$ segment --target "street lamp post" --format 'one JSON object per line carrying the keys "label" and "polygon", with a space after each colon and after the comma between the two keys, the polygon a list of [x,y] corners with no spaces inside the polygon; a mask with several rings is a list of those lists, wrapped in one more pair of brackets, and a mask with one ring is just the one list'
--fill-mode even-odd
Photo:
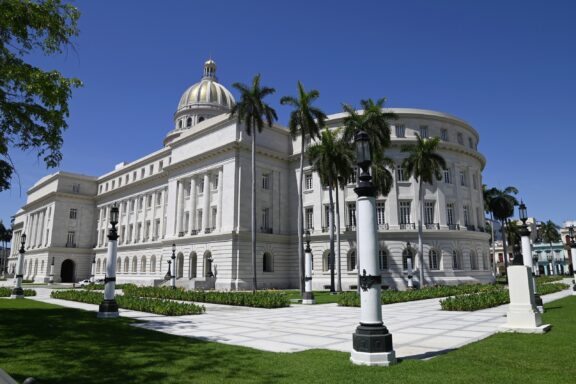
{"label": "street lamp post", "polygon": [[372,182],[372,177],[369,172],[371,161],[370,144],[368,135],[362,131],[358,131],[355,136],[355,140],[358,166],[361,170],[357,186],[354,190],[357,195],[357,252],[362,270],[359,278],[361,310],[360,323],[353,335],[353,349],[351,355],[352,363],[362,365],[374,365],[387,366],[396,362],[395,352],[392,343],[392,336],[384,325],[382,319],[381,296],[381,274],[378,261],[378,245],[376,235],[376,210],[375,203],[376,189]]}
{"label": "street lamp post", "polygon": [[51,261],[50,270],[49,284],[52,285],[54,282],[54,271],[55,257],[53,256]]}
{"label": "street lamp post", "polygon": [[412,251],[411,244],[408,240],[406,247],[407,277],[407,285],[409,289],[413,289],[413,268]]}
{"label": "street lamp post", "polygon": [[305,235],[306,246],[305,251],[305,292],[303,293],[302,304],[315,304],[315,300],[314,295],[312,289],[312,254],[310,246],[310,231],[306,230],[304,235]]}
{"label": "street lamp post", "polygon": [[23,270],[24,256],[26,251],[25,250],[26,234],[22,234],[21,241],[21,246],[19,250],[19,255],[17,260],[16,273],[14,279],[14,287],[11,293],[11,298],[20,299],[24,298],[24,293],[22,288]]}
{"label": "street lamp post", "polygon": [[93,283],[95,282],[95,274],[96,258],[97,257],[93,256],[92,263],[91,273],[90,282]]}
{"label": "street lamp post", "polygon": [[576,295],[576,247],[575,234],[575,230],[573,225],[569,225],[571,226],[568,228],[570,243],[570,248],[572,267],[574,275],[573,288],[573,295]]}
{"label": "street lamp post", "polygon": [[104,298],[99,307],[98,318],[114,318],[119,316],[118,306],[115,297],[116,273],[117,245],[118,235],[116,225],[118,224],[119,210],[115,202],[111,209],[110,214],[110,221],[111,227],[108,236],[108,252],[107,257],[109,261],[106,266],[107,269],[104,281],[105,285]]}
{"label": "street lamp post", "polygon": [[541,313],[542,313],[544,309],[542,300],[537,291],[532,254],[532,248],[530,240],[530,232],[526,223],[528,218],[526,206],[521,199],[521,203],[519,206],[519,216],[522,223],[519,233],[521,237],[521,247],[522,251],[519,256],[515,256],[514,263],[516,265],[526,265],[532,273],[532,283],[536,306]]}
{"label": "street lamp post", "polygon": [[171,257],[173,268],[171,276],[171,285],[172,289],[175,289],[176,287],[176,256],[175,254],[176,250],[176,246],[174,242],[172,245],[172,253]]}

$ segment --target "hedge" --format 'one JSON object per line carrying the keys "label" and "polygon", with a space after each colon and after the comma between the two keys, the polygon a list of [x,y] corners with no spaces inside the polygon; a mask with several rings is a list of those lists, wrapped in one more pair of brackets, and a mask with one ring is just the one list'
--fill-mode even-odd
{"label": "hedge", "polygon": [[[0,287],[0,297],[9,297],[11,296],[12,288],[6,287]],[[24,289],[24,296],[28,297],[31,296],[36,296],[36,291],[32,289]]]}
{"label": "hedge", "polygon": [[[171,316],[177,316],[201,314],[205,312],[205,307],[189,303],[180,303],[168,300],[156,299],[151,299],[117,295],[115,298],[119,308],[127,309],[164,315]],[[52,291],[51,298],[59,299],[82,302],[86,303],[99,305],[103,299],[103,293],[83,290],[63,290],[59,291]]]}
{"label": "hedge", "polygon": [[167,287],[138,287],[134,285],[128,284],[122,289],[125,295],[141,297],[166,299],[199,302],[220,304],[238,306],[243,306],[263,308],[273,308],[290,307],[290,302],[288,295],[284,292],[274,291],[238,292],[198,291],[188,291],[180,288],[174,289]]}

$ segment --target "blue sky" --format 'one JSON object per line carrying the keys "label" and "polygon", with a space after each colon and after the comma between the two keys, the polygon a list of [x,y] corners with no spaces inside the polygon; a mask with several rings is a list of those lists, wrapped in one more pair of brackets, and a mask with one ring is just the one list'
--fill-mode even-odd
{"label": "blue sky", "polygon": [[[262,83],[278,90],[268,101],[278,110],[280,123],[286,125],[289,108],[278,105],[280,96],[296,94],[296,81],[301,80],[307,89],[318,89],[321,95],[317,105],[329,114],[340,112],[342,101],[358,106],[360,99],[388,97],[387,106],[430,109],[449,113],[468,121],[480,134],[479,150],[488,158],[483,174],[484,184],[497,187],[516,186],[527,205],[529,215],[559,223],[576,218],[573,206],[576,179],[572,176],[576,131],[572,112],[576,103],[576,22],[576,1],[390,1],[386,0],[313,2],[309,1],[100,1],[72,1],[81,10],[80,35],[63,55],[55,57],[32,56],[34,64],[80,78],[86,86],[75,91],[70,102],[71,114],[64,140],[62,170],[100,176],[122,161],[131,161],[160,148],[165,134],[172,129],[172,117],[183,90],[200,79],[204,62],[210,55],[218,63],[218,80],[233,92],[232,82],[249,83],[256,73],[262,73]],[[39,178],[58,169],[47,170],[33,153],[13,153],[19,175],[10,191],[0,192],[0,218],[6,222],[25,201],[25,191]]]}

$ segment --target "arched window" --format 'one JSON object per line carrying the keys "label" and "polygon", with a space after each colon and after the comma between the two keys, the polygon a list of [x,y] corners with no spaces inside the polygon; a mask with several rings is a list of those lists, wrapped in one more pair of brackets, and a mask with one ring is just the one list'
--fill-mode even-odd
{"label": "arched window", "polygon": [[457,250],[453,250],[452,255],[453,256],[452,263],[452,267],[454,270],[458,270],[462,269],[461,256],[460,252]]}
{"label": "arched window", "polygon": [[103,270],[103,271],[101,272],[106,273],[107,260],[108,259],[104,258],[102,266]]}
{"label": "arched window", "polygon": [[205,118],[201,116],[201,117],[198,118],[198,122],[201,122],[205,120]]}
{"label": "arched window", "polygon": [[130,272],[129,269],[130,266],[129,261],[129,257],[126,257],[124,261],[124,273],[128,273]]}
{"label": "arched window", "polygon": [[187,127],[191,127],[192,125],[192,118],[190,117],[188,117],[186,121],[186,125]]}
{"label": "arched window", "polygon": [[98,259],[96,265],[96,273],[99,274],[101,269],[101,261],[102,260]]}
{"label": "arched window", "polygon": [[273,258],[271,253],[267,252],[266,251],[263,255],[263,272],[272,272],[274,271],[273,264]]}
{"label": "arched window", "polygon": [[488,266],[487,253],[488,252],[484,251],[482,253],[482,262],[483,270],[488,270]]}
{"label": "arched window", "polygon": [[146,273],[147,265],[147,260],[146,256],[143,256],[141,260],[141,269],[140,267],[141,273]]}
{"label": "arched window", "polygon": [[211,252],[207,250],[204,254],[204,277],[213,277],[212,264],[213,260],[211,254]]}
{"label": "arched window", "polygon": [[411,261],[412,270],[414,267],[414,260],[413,256],[414,254],[412,248],[407,248],[403,251],[402,256],[403,269],[406,270],[408,269],[408,259],[412,260]]}
{"label": "arched window", "polygon": [[347,257],[347,270],[350,271],[357,269],[357,264],[356,251],[357,250],[353,249],[349,251]]}
{"label": "arched window", "polygon": [[197,256],[196,252],[192,252],[189,257],[189,277],[190,279],[198,277],[197,276]]}
{"label": "arched window", "polygon": [[132,261],[132,268],[131,272],[133,273],[137,273],[137,257],[135,256],[133,256]]}
{"label": "arched window", "polygon": [[380,270],[388,270],[388,251],[385,249],[380,249],[379,252],[379,256]]}
{"label": "arched window", "polygon": [[429,254],[429,266],[431,270],[439,270],[440,268],[440,264],[439,255],[438,251],[434,249],[430,249]]}
{"label": "arched window", "polygon": [[322,271],[327,272],[325,271],[329,271],[330,263],[329,259],[330,253],[330,251],[329,250],[325,250],[322,257]]}
{"label": "arched window", "polygon": [[151,256],[150,267],[150,271],[151,273],[155,273],[156,271],[156,259],[155,255],[153,255]]}
{"label": "arched window", "polygon": [[122,264],[120,256],[117,260],[117,264],[116,268],[118,270],[115,272],[119,273],[122,273]]}
{"label": "arched window", "polygon": [[183,277],[184,265],[184,255],[181,253],[179,253],[176,260],[177,264],[178,265],[174,266],[177,278],[181,278]]}
{"label": "arched window", "polygon": [[470,268],[473,270],[478,270],[478,260],[477,255],[475,251],[471,250],[469,254],[470,262]]}

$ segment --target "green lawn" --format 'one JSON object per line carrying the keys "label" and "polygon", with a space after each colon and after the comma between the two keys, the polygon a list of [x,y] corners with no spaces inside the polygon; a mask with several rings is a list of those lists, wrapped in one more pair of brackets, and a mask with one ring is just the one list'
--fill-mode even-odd
{"label": "green lawn", "polygon": [[0,366],[20,381],[29,376],[35,376],[42,384],[160,383],[422,383],[479,383],[523,383],[573,383],[576,376],[576,352],[574,337],[576,333],[576,297],[570,297],[548,304],[543,318],[554,326],[546,335],[499,334],[428,361],[406,360],[392,367],[359,367],[349,363],[349,354],[320,350],[289,354],[264,352],[252,349],[207,342],[130,327],[133,321],[125,318],[97,320],[94,313],[48,305],[27,299],[19,300],[0,299]]}
{"label": "green lawn", "polygon": [[[314,296],[317,304],[337,303],[338,298],[338,294],[332,294],[328,291],[314,291]],[[290,300],[298,299],[299,301],[302,297],[299,290],[283,290],[288,295]]]}

